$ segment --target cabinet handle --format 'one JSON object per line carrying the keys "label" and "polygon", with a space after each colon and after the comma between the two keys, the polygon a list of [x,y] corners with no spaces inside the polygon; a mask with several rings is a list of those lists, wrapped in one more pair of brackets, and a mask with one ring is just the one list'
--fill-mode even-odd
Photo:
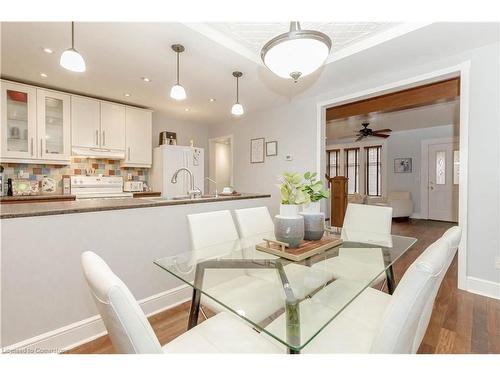
{"label": "cabinet handle", "polygon": [[130,162],[130,147],[128,147],[128,159]]}
{"label": "cabinet handle", "polygon": [[41,137],[40,142],[40,157],[43,158],[43,140]]}
{"label": "cabinet handle", "polygon": [[95,135],[95,145],[98,146],[99,146],[99,130],[96,130]]}
{"label": "cabinet handle", "polygon": [[103,130],[102,133],[102,145],[105,146],[105,130]]}
{"label": "cabinet handle", "polygon": [[34,156],[34,140],[35,139],[31,138],[31,156]]}

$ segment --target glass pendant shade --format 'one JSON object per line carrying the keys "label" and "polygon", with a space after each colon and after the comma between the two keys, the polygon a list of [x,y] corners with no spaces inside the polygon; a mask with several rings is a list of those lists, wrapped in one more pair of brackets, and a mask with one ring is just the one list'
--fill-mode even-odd
{"label": "glass pendant shade", "polygon": [[77,72],[86,72],[86,65],[84,60],[82,56],[74,47],[74,22],[71,22],[71,47],[63,52],[60,58],[60,65],[64,68],[70,71]]}
{"label": "glass pendant shade", "polygon": [[235,116],[240,116],[244,114],[244,110],[243,106],[239,103],[235,103],[232,107],[231,110],[231,114]]}
{"label": "glass pendant shade", "polygon": [[64,68],[71,71],[76,72],[85,72],[86,68],[85,62],[83,58],[77,50],[70,48],[63,52],[60,59],[60,65]]}
{"label": "glass pendant shade", "polygon": [[172,99],[179,100],[183,100],[187,97],[185,89],[181,86],[182,85],[176,84],[171,88],[170,92],[170,96]]}
{"label": "glass pendant shade", "polygon": [[289,32],[278,36],[266,43],[261,52],[261,56],[264,63],[271,71],[280,77],[285,78],[291,78],[296,81],[301,77],[307,76],[315,71],[322,66],[330,53],[331,41],[327,35],[316,31],[308,30],[301,30],[298,22],[292,22],[291,27]]}

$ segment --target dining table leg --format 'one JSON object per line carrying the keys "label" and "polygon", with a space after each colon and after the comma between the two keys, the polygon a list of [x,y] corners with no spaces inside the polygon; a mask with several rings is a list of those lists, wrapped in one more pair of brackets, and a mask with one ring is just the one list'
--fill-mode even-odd
{"label": "dining table leg", "polygon": [[188,330],[189,330],[197,325],[199,315],[201,299],[201,289],[203,280],[204,272],[205,267],[199,263],[196,268],[195,275],[194,285],[191,304],[188,322]]}
{"label": "dining table leg", "polygon": [[[286,322],[286,331],[287,343],[295,347],[300,346],[301,335],[300,334],[300,320],[299,299],[293,299],[291,300],[287,299],[285,308]],[[300,354],[300,350],[295,349],[288,347],[288,354]]]}
{"label": "dining table leg", "polygon": [[393,267],[391,264],[386,270],[386,274],[388,290],[388,292],[391,296],[393,294],[396,286],[394,275]]}

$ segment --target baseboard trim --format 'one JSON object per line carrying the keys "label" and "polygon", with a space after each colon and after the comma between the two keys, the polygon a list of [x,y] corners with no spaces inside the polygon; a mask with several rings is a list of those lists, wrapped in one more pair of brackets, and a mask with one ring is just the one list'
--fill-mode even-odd
{"label": "baseboard trim", "polygon": [[[99,314],[91,317],[19,342],[2,348],[2,353],[60,353],[74,348],[108,334]],[[191,298],[192,289],[188,286],[183,285],[148,297],[139,301],[140,306],[148,317],[176,306],[187,301]]]}
{"label": "baseboard trim", "polygon": [[467,291],[476,294],[496,299],[500,299],[500,283],[494,282],[487,280],[482,279],[468,276],[467,279]]}

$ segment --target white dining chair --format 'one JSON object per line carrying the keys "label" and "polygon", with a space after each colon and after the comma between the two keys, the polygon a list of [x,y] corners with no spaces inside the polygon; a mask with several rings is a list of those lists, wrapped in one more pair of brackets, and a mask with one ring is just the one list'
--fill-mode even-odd
{"label": "white dining chair", "polygon": [[[263,275],[269,275],[269,278],[257,277],[253,273],[243,269],[230,269],[213,271],[209,269],[205,271],[205,276],[203,280],[207,294],[229,306],[242,315],[258,321],[266,319],[284,306],[283,297],[276,285],[279,281],[275,269],[263,269],[257,271]],[[241,245],[237,230],[229,210],[223,210],[187,215],[191,240],[192,253],[203,258],[210,258],[223,256],[235,251],[241,252]],[[201,304],[209,308],[216,313],[226,310],[222,305],[206,295],[202,295]]]}
{"label": "white dining chair", "polygon": [[[442,274],[446,272],[448,261],[448,240],[440,239],[427,248],[407,270],[392,296],[368,287],[348,305],[304,348],[303,353],[416,353],[427,326],[421,323],[421,317],[430,302],[431,309],[435,299],[434,291],[439,285]],[[359,282],[343,279],[331,283],[311,298],[300,303],[301,331],[304,337],[327,322],[327,318],[340,311],[345,303],[355,296],[363,286]],[[285,316],[281,315],[265,329],[278,336],[286,334]]]}
{"label": "white dining chair", "polygon": [[125,284],[118,278],[101,258],[93,252],[87,251],[82,254],[81,258],[84,275],[94,300],[116,351],[123,354],[197,353],[276,353],[280,350],[268,340],[264,340],[249,327],[241,323],[241,319],[227,312],[223,312],[201,323],[162,347],[159,342],[150,324],[139,305]]}
{"label": "white dining chair", "polygon": [[[267,207],[257,207],[253,208],[238,209],[234,211],[239,230],[240,235],[243,248],[248,257],[269,258],[275,259],[276,256],[255,250],[255,245],[262,242],[264,238],[269,239],[274,239],[274,224]],[[285,273],[296,297],[301,299],[321,287],[325,285],[333,278],[333,274],[329,271],[327,267],[322,267],[313,268],[294,263],[289,263],[284,266]],[[272,274],[258,271],[247,271],[252,275],[263,278],[270,281],[275,281],[277,277],[276,273]]]}

